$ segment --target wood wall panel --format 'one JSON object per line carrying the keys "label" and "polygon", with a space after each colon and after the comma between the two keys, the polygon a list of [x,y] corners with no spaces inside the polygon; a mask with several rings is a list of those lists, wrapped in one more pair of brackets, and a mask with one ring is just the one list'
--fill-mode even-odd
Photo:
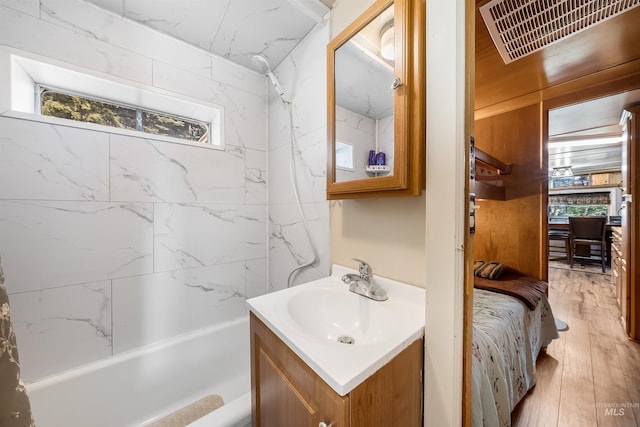
{"label": "wood wall panel", "polygon": [[[473,385],[472,374],[472,365],[473,361],[472,350],[473,318],[473,293],[474,289],[473,272],[473,255],[474,236],[467,232],[464,239],[465,251],[464,255],[465,267],[464,271],[465,283],[464,289],[463,342],[463,394],[462,427],[471,427],[473,422],[472,405],[472,389]],[[466,77],[465,94],[465,151],[470,157],[470,139],[474,135],[475,85],[475,27],[474,0],[466,0],[466,10],[465,14],[466,28],[465,36],[466,40],[466,65],[465,73]],[[465,202],[465,230],[470,230],[470,205]],[[465,183],[465,200],[469,199],[472,183],[468,178]],[[465,177],[470,178],[470,162],[467,156],[465,163]]]}
{"label": "wood wall panel", "polygon": [[476,210],[476,233],[474,241],[474,259],[483,259],[487,261],[499,261],[524,273],[542,279],[546,279],[546,265],[541,254],[546,250],[542,217],[545,210],[547,183],[546,160],[543,156],[541,104],[537,104],[481,120],[475,121],[475,139],[477,147],[504,162],[512,164],[512,173],[504,177],[505,201],[477,200],[477,205],[481,207]]}
{"label": "wood wall panel", "polygon": [[544,49],[505,65],[497,51],[480,13],[476,10],[476,109],[481,109],[515,98],[526,96],[535,98],[542,89],[562,84],[607,70],[614,70],[619,67],[624,68],[640,56],[640,24],[640,8],[635,8],[591,28],[548,46]]}

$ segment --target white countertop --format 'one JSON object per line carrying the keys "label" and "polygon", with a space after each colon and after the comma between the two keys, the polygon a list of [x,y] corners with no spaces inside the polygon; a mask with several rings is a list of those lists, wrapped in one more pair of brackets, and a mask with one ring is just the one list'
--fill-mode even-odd
{"label": "white countertop", "polygon": [[[348,286],[341,281],[342,275],[358,271],[334,264],[331,276],[294,287],[249,299],[250,310],[262,321],[333,389],[343,397],[424,334],[425,310],[425,294],[424,289],[374,275],[375,282],[386,290],[389,297],[387,301],[375,301],[348,291]],[[340,298],[340,304],[332,304],[330,308],[340,315],[342,307],[348,307],[349,312],[344,314],[352,320],[349,330],[357,335],[355,345],[338,343],[330,332],[325,336],[318,336],[326,325],[304,329],[294,319],[295,315],[290,308],[289,301],[300,301],[304,293],[312,294],[316,310],[324,302],[314,297],[323,293]]]}

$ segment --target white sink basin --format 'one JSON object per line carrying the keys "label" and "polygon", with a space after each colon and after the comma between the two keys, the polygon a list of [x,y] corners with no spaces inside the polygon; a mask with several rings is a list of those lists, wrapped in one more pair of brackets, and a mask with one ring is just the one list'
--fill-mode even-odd
{"label": "white sink basin", "polygon": [[339,394],[345,395],[417,339],[423,335],[425,294],[424,289],[379,277],[374,277],[375,281],[387,291],[389,299],[385,301],[375,301],[349,291],[347,286],[340,279],[344,274],[356,271],[335,264],[332,269],[332,276],[248,300],[252,312],[259,318]]}
{"label": "white sink basin", "polygon": [[347,285],[342,284],[343,288],[334,286],[318,286],[309,288],[289,298],[286,305],[288,315],[302,333],[318,339],[336,342],[341,338],[351,344],[364,345],[381,342],[390,338],[398,318],[403,313],[395,313],[387,308],[390,304],[371,300],[351,292],[345,292]]}

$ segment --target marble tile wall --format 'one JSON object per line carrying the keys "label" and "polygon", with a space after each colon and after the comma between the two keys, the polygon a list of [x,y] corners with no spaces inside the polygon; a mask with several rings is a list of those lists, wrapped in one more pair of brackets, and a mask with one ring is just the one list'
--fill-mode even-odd
{"label": "marble tile wall", "polygon": [[[66,63],[224,106],[226,150],[222,151],[0,116],[0,249],[22,361],[23,376],[27,382],[199,328],[246,314],[245,299],[267,291],[268,216],[267,211],[267,97],[264,76],[78,0],[0,0],[0,44],[45,56]],[[310,149],[323,133],[319,125],[301,131],[300,138]],[[309,210],[323,193],[314,178],[304,185],[316,191],[305,199]],[[298,221],[283,214],[275,216],[278,221]],[[313,222],[329,215],[315,213]],[[314,164],[314,174],[322,170]]]}
{"label": "marble tile wall", "polygon": [[[294,276],[293,285],[328,276],[330,268],[329,247],[329,205],[326,198],[326,46],[329,41],[329,23],[317,25],[296,48],[274,71],[292,101],[292,109],[295,169],[302,206],[308,221],[311,236],[318,258],[312,267],[303,270]],[[290,178],[290,115],[288,107],[283,103],[271,87],[269,93],[269,178],[268,182],[269,202],[269,290],[285,289],[290,271],[314,256],[302,224],[302,218],[297,208]]]}

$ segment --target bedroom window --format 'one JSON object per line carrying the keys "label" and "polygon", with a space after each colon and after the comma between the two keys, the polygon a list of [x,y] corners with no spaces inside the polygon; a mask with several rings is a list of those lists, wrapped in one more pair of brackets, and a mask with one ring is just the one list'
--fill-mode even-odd
{"label": "bedroom window", "polygon": [[586,192],[584,193],[575,193],[557,194],[549,195],[548,205],[550,217],[594,216],[605,216],[609,214],[609,208],[611,203],[610,192]]}
{"label": "bedroom window", "polygon": [[597,205],[549,205],[549,216],[561,216],[565,217],[582,216],[604,216],[608,215],[608,205],[595,204]]}
{"label": "bedroom window", "polygon": [[89,123],[93,123],[116,128],[137,131],[157,135],[161,135],[205,144],[210,142],[208,124],[164,113],[151,111],[138,107],[130,106],[107,100],[102,100],[82,95],[38,85],[37,96],[37,102],[42,115]]}

